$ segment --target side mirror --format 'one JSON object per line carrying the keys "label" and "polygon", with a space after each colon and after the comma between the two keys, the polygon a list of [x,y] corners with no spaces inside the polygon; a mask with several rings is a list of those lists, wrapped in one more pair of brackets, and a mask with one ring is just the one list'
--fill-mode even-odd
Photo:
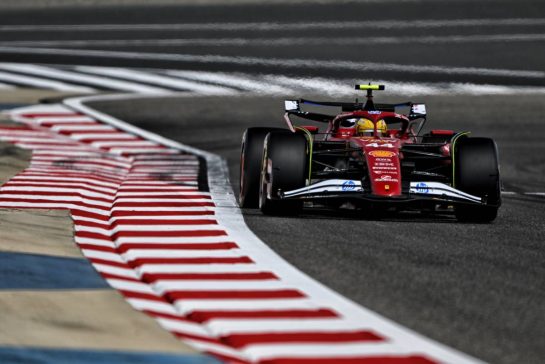
{"label": "side mirror", "polygon": [[299,101],[295,100],[285,100],[285,111],[298,111],[300,110]]}
{"label": "side mirror", "polygon": [[420,118],[425,118],[426,116],[426,105],[424,104],[412,104],[410,113],[409,118],[412,120]]}

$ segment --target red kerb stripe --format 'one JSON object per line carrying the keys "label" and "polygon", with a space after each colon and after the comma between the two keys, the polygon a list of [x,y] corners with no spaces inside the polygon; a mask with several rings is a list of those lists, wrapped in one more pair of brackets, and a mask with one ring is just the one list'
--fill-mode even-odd
{"label": "red kerb stripe", "polygon": [[200,230],[178,231],[167,231],[163,230],[161,231],[120,231],[113,234],[112,235],[113,238],[129,237],[137,237],[141,238],[150,237],[161,237],[165,238],[172,237],[208,237],[225,236],[228,234],[222,230]]}
{"label": "red kerb stripe", "polygon": [[216,205],[211,202],[114,202],[113,205],[115,207],[212,207]]}
{"label": "red kerb stripe", "polygon": [[254,272],[249,273],[146,273],[142,276],[142,280],[146,282],[152,283],[159,280],[278,280],[279,278],[272,272]]}
{"label": "red kerb stripe", "polygon": [[176,244],[159,244],[155,243],[143,244],[121,244],[118,248],[118,252],[121,254],[134,249],[151,250],[155,250],[160,249],[167,250],[223,250],[234,249],[239,248],[237,244],[233,242],[222,242],[218,243],[212,243],[206,244],[198,243]]}
{"label": "red kerb stripe", "polygon": [[119,290],[120,293],[127,298],[132,298],[149,300],[161,302],[165,303],[165,299],[161,297],[150,294],[138,292],[131,291]]}
{"label": "red kerb stripe", "polygon": [[215,215],[214,211],[113,211],[111,215],[113,217],[118,217],[139,216],[194,216]]}
{"label": "red kerb stripe", "polygon": [[130,261],[131,266],[137,267],[146,264],[224,264],[253,263],[253,262],[250,258],[246,256],[240,257],[211,257],[201,258],[203,257],[195,258],[138,258]]}
{"label": "red kerb stripe", "polygon": [[157,199],[183,199],[181,200],[188,199],[202,199],[211,200],[211,197],[208,195],[191,195],[180,193],[176,194],[166,193],[164,195],[134,196],[119,196],[116,198],[125,200],[134,199],[150,198]]}
{"label": "red kerb stripe", "polygon": [[215,319],[237,319],[260,318],[276,318],[280,319],[289,318],[299,319],[310,318],[334,318],[339,317],[337,313],[328,309],[310,309],[306,310],[302,309],[293,309],[291,310],[267,310],[237,311],[195,311],[190,314],[189,318],[198,322],[204,322]]}
{"label": "red kerb stripe", "polygon": [[8,130],[6,131],[15,130],[23,130],[27,131],[34,130],[28,126],[24,125],[11,126],[7,125],[0,125],[0,130]]}
{"label": "red kerb stripe", "polygon": [[[218,340],[218,339],[211,337],[206,337],[198,335],[191,334],[183,332],[175,331],[171,331],[171,333],[175,335],[177,338],[184,339],[192,339],[216,344],[225,345]],[[232,362],[230,363],[234,363],[236,362]]]}
{"label": "red kerb stripe", "polygon": [[192,322],[188,318],[183,315],[177,315],[151,310],[144,310],[142,311],[154,317],[164,318],[173,320],[177,320],[185,322]]}
{"label": "red kerb stripe", "polygon": [[131,267],[125,263],[120,262],[116,262],[102,259],[96,258],[87,258],[92,262],[90,263],[106,265],[111,266],[123,268],[127,269],[131,269]]}
{"label": "red kerb stripe", "polygon": [[298,290],[292,289],[285,289],[283,290],[263,290],[241,291],[175,291],[169,292],[165,296],[172,300],[197,299],[279,299],[283,298],[287,299],[292,298],[301,298],[306,297],[305,294]]}
{"label": "red kerb stripe", "polygon": [[385,339],[371,331],[361,330],[363,331],[349,331],[327,332],[314,332],[310,331],[304,332],[285,332],[257,334],[234,334],[222,337],[223,341],[236,348],[241,348],[250,345],[260,344],[289,343],[322,343],[355,342],[384,341]]}
{"label": "red kerb stripe", "polygon": [[217,221],[213,219],[171,219],[173,220],[165,219],[155,219],[145,220],[123,219],[118,219],[111,224],[115,226],[120,225],[139,225],[137,226],[146,225],[216,225]]}
{"label": "red kerb stripe", "polygon": [[99,220],[101,220],[107,223],[109,220],[109,216],[93,213],[86,210],[76,209],[70,209],[71,213],[74,217],[76,219],[79,217],[91,218]]}
{"label": "red kerb stripe", "polygon": [[391,355],[389,356],[371,356],[342,358],[337,357],[323,358],[314,357],[310,358],[304,358],[300,357],[294,358],[276,358],[259,361],[259,364],[437,364],[439,363],[420,355],[405,356],[395,355]]}
{"label": "red kerb stripe", "polygon": [[17,115],[26,118],[32,118],[53,117],[62,117],[60,118],[67,117],[65,118],[72,117],[76,117],[87,116],[80,113],[22,113],[24,114],[19,114]]}
{"label": "red kerb stripe", "polygon": [[[29,199],[7,198],[2,198],[0,193],[0,202],[11,203],[27,203],[30,205],[34,205],[36,206],[42,204],[56,204],[60,205],[62,204],[78,206],[96,209],[107,211],[108,208],[101,206],[88,203],[84,203],[76,201],[57,201],[38,199]],[[36,208],[33,206],[28,206],[25,208]],[[17,206],[17,208],[24,208],[21,206]],[[62,208],[61,206],[56,208]],[[48,209],[51,207],[47,207]]]}

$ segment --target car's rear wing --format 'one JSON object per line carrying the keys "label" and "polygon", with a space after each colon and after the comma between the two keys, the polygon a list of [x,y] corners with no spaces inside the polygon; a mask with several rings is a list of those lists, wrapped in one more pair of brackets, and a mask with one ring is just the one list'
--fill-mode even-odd
{"label": "car's rear wing", "polygon": [[[286,100],[286,111],[295,109],[300,111],[300,104],[306,104],[320,106],[341,107],[343,112],[347,112],[363,110],[365,105],[364,103],[356,102],[340,102],[320,101],[316,101],[304,99],[298,100]],[[398,107],[410,107],[411,109],[410,115],[417,115],[420,117],[426,114],[426,109],[425,104],[409,102],[403,102],[405,103],[389,104],[374,103],[375,110],[380,111],[395,112]]]}
{"label": "car's rear wing", "polygon": [[310,105],[336,107],[341,107],[343,112],[351,112],[363,110],[370,111],[396,112],[396,108],[409,106],[410,110],[407,116],[410,120],[419,120],[414,122],[419,124],[417,136],[426,121],[426,108],[425,104],[419,103],[407,102],[395,104],[374,104],[372,92],[377,91],[385,90],[385,85],[374,85],[370,84],[364,85],[355,85],[356,90],[363,90],[367,91],[367,101],[365,104],[357,101],[353,102],[317,101],[304,99],[294,100],[285,100],[285,119],[291,131],[295,130],[289,116],[294,115],[303,118],[319,122],[330,123],[335,119],[336,115],[330,115],[305,111],[301,110],[301,104],[306,104]]}

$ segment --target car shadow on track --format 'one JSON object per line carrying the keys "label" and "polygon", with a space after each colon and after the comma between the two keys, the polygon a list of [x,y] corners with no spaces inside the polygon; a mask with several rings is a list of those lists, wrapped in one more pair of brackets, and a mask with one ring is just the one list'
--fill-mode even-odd
{"label": "car shadow on track", "polygon": [[405,212],[393,212],[386,214],[377,215],[373,216],[356,210],[340,209],[331,209],[314,208],[310,209],[304,209],[302,213],[296,216],[270,216],[264,215],[257,209],[243,209],[243,215],[255,218],[263,217],[268,219],[272,218],[283,219],[320,220],[341,220],[364,221],[396,222],[421,223],[459,223],[453,215],[441,213]]}

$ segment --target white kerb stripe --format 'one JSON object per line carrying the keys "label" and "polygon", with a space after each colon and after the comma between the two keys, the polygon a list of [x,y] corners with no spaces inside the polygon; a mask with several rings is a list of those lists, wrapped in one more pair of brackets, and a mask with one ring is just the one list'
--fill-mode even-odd
{"label": "white kerb stripe", "polygon": [[89,133],[72,133],[69,137],[78,141],[91,139],[94,140],[99,140],[106,139],[104,140],[121,139],[125,139],[129,140],[133,139],[137,139],[135,136],[128,134],[120,132],[115,132],[111,133],[101,133],[97,134]]}
{"label": "white kerb stripe", "polygon": [[160,302],[152,300],[141,299],[133,298],[125,298],[129,303],[133,307],[138,310],[142,311],[146,310],[155,311],[161,313],[177,315],[178,313],[173,306],[167,303]]}
{"label": "white kerb stripe", "polygon": [[106,280],[112,287],[121,290],[134,292],[145,293],[149,294],[156,295],[156,292],[148,285],[144,283],[138,282],[126,281],[128,280],[112,279],[110,278]]}
{"label": "white kerb stripe", "polygon": [[59,125],[55,125],[50,128],[51,130],[56,131],[70,131],[74,132],[81,131],[115,131],[116,129],[110,126],[97,124],[97,125],[91,124],[93,125],[78,125],[63,124]]}
{"label": "white kerb stripe", "polygon": [[132,260],[142,258],[195,258],[218,257],[239,257],[245,255],[238,249],[216,250],[176,250],[144,249],[140,250],[132,249],[122,255],[122,257],[127,260]]}
{"label": "white kerb stripe", "polygon": [[375,342],[363,343],[332,343],[298,344],[287,343],[277,344],[272,344],[250,345],[243,349],[242,352],[250,356],[252,360],[257,361],[276,357],[303,358],[325,358],[329,357],[338,358],[346,358],[362,356],[403,356],[408,355],[423,354],[412,349],[386,342]]}
{"label": "white kerb stripe", "polygon": [[208,337],[210,337],[210,334],[202,325],[195,323],[158,317],[157,320],[160,325],[164,328],[170,331],[180,332],[193,334]]}
{"label": "white kerb stripe", "polygon": [[[198,237],[174,237],[170,238],[160,237],[155,237],[153,238],[155,242],[168,244],[177,243],[201,243],[224,242],[230,238],[225,235],[220,236]],[[133,244],[145,243],[149,243],[150,238],[146,237],[118,237],[116,240],[118,244],[135,243]]]}
{"label": "white kerb stripe", "polygon": [[284,333],[306,331],[328,332],[358,330],[366,330],[372,328],[361,322],[355,322],[336,318],[314,319],[281,319],[276,318],[272,319],[252,319],[244,320],[216,319],[208,321],[208,326],[216,335],[220,336],[239,333]]}
{"label": "white kerb stripe", "polygon": [[92,263],[95,268],[98,272],[121,276],[130,278],[134,278],[139,279],[138,275],[136,274],[134,270],[117,267],[112,266],[98,263]]}
{"label": "white kerb stripe", "polygon": [[127,262],[123,260],[121,256],[115,253],[101,252],[103,251],[87,249],[82,249],[82,252],[87,258],[92,259],[92,258],[99,259],[112,262],[121,263],[125,263]]}
{"label": "white kerb stripe", "polygon": [[144,310],[156,311],[156,312],[175,315],[179,314],[174,308],[171,304],[165,302],[161,302],[153,300],[142,299],[136,298],[125,298],[135,309],[143,311]]}
{"label": "white kerb stripe", "polygon": [[168,281],[164,280],[153,284],[154,289],[161,294],[171,291],[181,290],[184,291],[210,291],[233,290],[237,291],[266,290],[296,289],[295,287],[286,285],[286,283],[281,281],[275,280],[262,281],[258,280],[224,280],[220,281],[206,280],[180,280]]}
{"label": "white kerb stripe", "polygon": [[75,239],[76,243],[81,244],[85,244],[97,246],[104,246],[112,248],[113,248],[117,247],[115,245],[111,240],[107,239],[103,239],[85,238],[75,236],[74,240]]}
{"label": "white kerb stripe", "polygon": [[313,309],[318,308],[315,302],[307,298],[301,299],[260,299],[244,300],[234,299],[230,300],[224,299],[205,300],[193,299],[186,299],[177,301],[175,305],[179,311],[185,314],[188,314],[195,311],[213,311],[217,310],[226,311],[238,311],[242,310],[246,311],[259,310],[308,309]]}

